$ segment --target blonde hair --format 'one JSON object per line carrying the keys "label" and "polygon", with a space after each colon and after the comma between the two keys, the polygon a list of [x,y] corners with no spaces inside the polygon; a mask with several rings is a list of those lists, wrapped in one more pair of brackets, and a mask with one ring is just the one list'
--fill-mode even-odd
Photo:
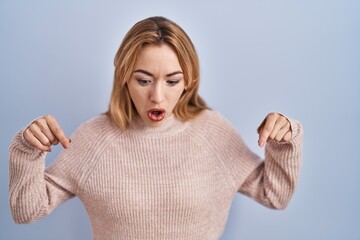
{"label": "blonde hair", "polygon": [[183,72],[185,84],[185,89],[173,111],[175,117],[185,121],[193,118],[203,110],[208,108],[206,104],[198,94],[200,73],[198,57],[193,43],[183,29],[175,23],[163,17],[150,17],[136,23],[128,32],[124,38],[116,54],[114,61],[115,68],[112,92],[107,114],[115,125],[121,129],[126,129],[138,115],[129,93],[127,83],[130,79],[132,75],[138,55],[144,46],[151,44],[158,44],[156,45],[166,44],[172,48],[176,53]]}

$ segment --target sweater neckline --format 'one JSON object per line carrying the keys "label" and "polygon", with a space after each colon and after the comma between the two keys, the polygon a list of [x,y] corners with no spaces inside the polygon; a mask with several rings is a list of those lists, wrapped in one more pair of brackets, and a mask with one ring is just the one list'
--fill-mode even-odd
{"label": "sweater neckline", "polygon": [[140,116],[136,116],[138,117],[134,120],[134,122],[130,127],[128,132],[132,135],[137,135],[143,137],[159,137],[173,135],[181,132],[185,130],[185,129],[188,125],[187,121],[182,121],[174,116],[174,114],[172,114],[159,125],[157,126],[150,126],[143,121]]}

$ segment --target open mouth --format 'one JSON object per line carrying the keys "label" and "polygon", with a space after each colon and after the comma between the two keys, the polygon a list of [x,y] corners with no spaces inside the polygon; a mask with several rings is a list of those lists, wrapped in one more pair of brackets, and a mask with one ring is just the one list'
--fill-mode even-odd
{"label": "open mouth", "polygon": [[163,109],[152,109],[148,111],[148,116],[151,121],[155,121],[156,122],[163,120],[165,116],[165,110]]}

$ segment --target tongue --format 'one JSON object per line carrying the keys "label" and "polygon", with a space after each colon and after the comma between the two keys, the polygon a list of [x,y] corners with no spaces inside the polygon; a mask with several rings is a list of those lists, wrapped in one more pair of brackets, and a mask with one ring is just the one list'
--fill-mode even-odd
{"label": "tongue", "polygon": [[160,111],[150,111],[148,114],[149,119],[153,121],[161,121],[164,117],[164,112]]}

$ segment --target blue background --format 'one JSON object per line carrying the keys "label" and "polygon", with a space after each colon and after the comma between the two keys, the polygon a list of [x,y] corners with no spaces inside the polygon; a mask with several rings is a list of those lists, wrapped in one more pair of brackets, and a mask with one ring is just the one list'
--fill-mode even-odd
{"label": "blue background", "polygon": [[[77,198],[67,201],[50,215],[35,223],[28,225],[15,225],[11,217],[8,200],[8,149],[10,141],[16,132],[37,117],[49,113],[54,115],[69,136],[83,121],[97,114],[106,111],[112,85],[114,56],[123,37],[129,28],[138,21],[149,16],[162,15],[175,21],[187,31],[197,48],[201,63],[201,82],[200,93],[212,108],[219,111],[233,123],[252,150],[263,157],[263,149],[257,147],[256,128],[268,112],[277,111],[301,121],[304,126],[304,161],[299,185],[287,209],[282,211],[270,210],[239,194],[234,200],[222,240],[243,239],[275,239],[279,240],[332,239],[360,240],[360,159],[358,154],[360,130],[360,1],[343,0],[303,1],[202,1],[86,1],[36,1],[0,0],[0,109],[1,113],[0,136],[0,239],[91,239],[90,223],[83,207]],[[47,164],[54,160],[61,149],[57,146],[55,151],[48,155]]]}

